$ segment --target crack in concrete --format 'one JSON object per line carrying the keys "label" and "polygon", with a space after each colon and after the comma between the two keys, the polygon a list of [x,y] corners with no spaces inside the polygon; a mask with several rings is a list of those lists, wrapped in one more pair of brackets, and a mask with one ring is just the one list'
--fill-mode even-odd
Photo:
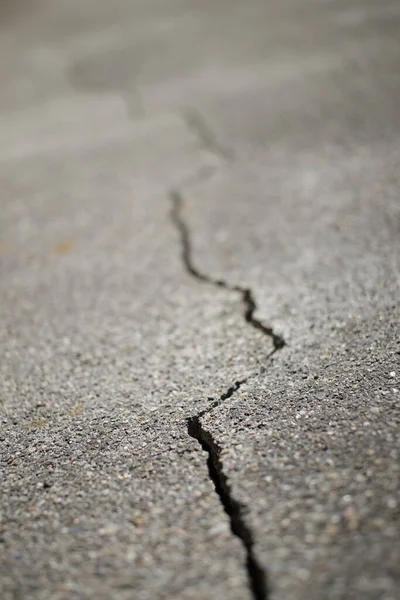
{"label": "crack in concrete", "polygon": [[266,573],[255,557],[253,549],[254,543],[252,534],[243,517],[245,507],[238,502],[233,496],[226,476],[223,471],[222,464],[219,457],[221,449],[219,445],[216,443],[211,434],[204,429],[200,421],[200,416],[197,415],[188,419],[187,423],[188,429],[188,434],[197,441],[208,455],[207,463],[209,475],[213,483],[222,505],[229,518],[231,530],[234,535],[239,538],[246,552],[246,567],[248,575],[250,587],[255,600],[266,600],[268,594],[267,579]]}
{"label": "crack in concrete", "polygon": [[[229,518],[232,533],[240,540],[246,553],[246,568],[250,587],[254,600],[266,600],[269,596],[266,572],[256,559],[254,551],[254,540],[250,529],[245,522],[244,513],[246,507],[242,505],[234,498],[220,459],[221,448],[210,433],[202,426],[201,418],[222,404],[253,376],[238,380],[218,399],[213,401],[206,409],[187,419],[187,430],[189,435],[196,440],[208,455],[207,464],[210,479],[213,483],[217,494],[223,507]],[[273,343],[273,350],[265,357],[268,359],[285,345],[285,340],[274,332],[272,328],[266,326],[254,316],[257,306],[251,289],[237,285],[233,285],[223,280],[214,278],[203,273],[195,267],[192,257],[192,248],[189,230],[186,223],[182,217],[183,199],[179,191],[173,189],[170,193],[170,198],[172,203],[171,218],[180,235],[182,262],[187,272],[197,280],[241,294],[244,310],[243,314],[245,321],[271,339]],[[265,371],[265,366],[259,372]]]}
{"label": "crack in concrete", "polygon": [[235,292],[237,292],[241,295],[244,308],[244,315],[245,321],[265,335],[271,338],[275,351],[279,350],[285,345],[285,341],[283,337],[275,333],[272,328],[265,325],[258,319],[254,316],[257,306],[251,289],[239,285],[231,284],[221,279],[216,279],[203,273],[194,266],[192,255],[192,249],[188,227],[182,217],[183,198],[179,191],[173,189],[170,193],[172,204],[171,218],[177,229],[180,234],[182,249],[182,260],[188,273],[195,278],[200,281]]}
{"label": "crack in concrete", "polygon": [[231,150],[220,143],[212,131],[207,125],[203,117],[196,109],[189,108],[182,112],[184,120],[188,127],[193,130],[205,148],[229,162],[234,161],[234,156]]}

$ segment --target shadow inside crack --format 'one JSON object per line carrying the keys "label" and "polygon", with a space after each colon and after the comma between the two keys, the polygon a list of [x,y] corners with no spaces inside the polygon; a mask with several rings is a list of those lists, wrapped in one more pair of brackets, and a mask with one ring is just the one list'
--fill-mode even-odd
{"label": "shadow inside crack", "polygon": [[199,443],[204,451],[208,453],[207,464],[210,479],[214,485],[216,492],[225,511],[229,518],[232,533],[238,538],[243,546],[246,553],[246,568],[250,587],[254,600],[267,600],[268,594],[267,576],[264,570],[258,562],[253,551],[254,542],[251,531],[245,522],[243,515],[244,508],[232,495],[230,487],[226,476],[223,471],[221,462],[219,456],[220,452],[220,448],[213,438],[212,435],[203,428],[199,416],[195,416],[188,419],[187,424],[188,434]]}

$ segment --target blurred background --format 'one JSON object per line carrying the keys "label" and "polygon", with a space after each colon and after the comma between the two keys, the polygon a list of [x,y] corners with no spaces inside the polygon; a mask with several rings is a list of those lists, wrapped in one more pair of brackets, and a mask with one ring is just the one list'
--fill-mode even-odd
{"label": "blurred background", "polygon": [[[250,0],[246,3],[236,0],[116,0],[111,3],[104,0],[2,0],[0,7],[0,109],[4,118],[12,111],[45,107],[57,112],[60,122],[73,126],[74,117],[68,114],[67,104],[81,100],[89,102],[103,94],[122,96],[133,119],[169,112],[182,114],[190,126],[201,128],[201,116],[208,124],[201,133],[207,137],[206,129],[210,129],[221,149],[228,145],[239,145],[239,152],[289,145],[303,149],[319,143],[334,144],[350,137],[365,141],[376,135],[391,136],[398,98],[398,61],[399,3],[395,0],[285,0],[278,1]],[[3,141],[2,153],[6,146],[18,144],[18,139]]]}

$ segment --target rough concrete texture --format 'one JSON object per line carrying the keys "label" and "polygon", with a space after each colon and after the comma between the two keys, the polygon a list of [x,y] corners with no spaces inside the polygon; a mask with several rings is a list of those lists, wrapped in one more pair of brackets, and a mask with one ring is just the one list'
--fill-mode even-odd
{"label": "rough concrete texture", "polygon": [[399,201],[400,11],[399,2],[363,0],[202,1],[186,0],[72,0],[3,0],[0,9],[0,102],[1,258],[0,596],[6,600],[268,598],[274,600],[397,599],[399,586],[399,400],[398,283],[400,250]]}

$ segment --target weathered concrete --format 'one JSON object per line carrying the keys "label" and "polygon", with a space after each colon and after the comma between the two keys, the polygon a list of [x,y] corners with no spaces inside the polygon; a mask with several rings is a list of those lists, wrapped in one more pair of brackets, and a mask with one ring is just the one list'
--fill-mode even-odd
{"label": "weathered concrete", "polygon": [[399,238],[399,6],[397,2],[292,0],[269,2],[161,0],[3,3],[0,14],[1,317],[1,583],[2,599],[151,598],[395,599],[398,590],[399,388],[398,306]]}

